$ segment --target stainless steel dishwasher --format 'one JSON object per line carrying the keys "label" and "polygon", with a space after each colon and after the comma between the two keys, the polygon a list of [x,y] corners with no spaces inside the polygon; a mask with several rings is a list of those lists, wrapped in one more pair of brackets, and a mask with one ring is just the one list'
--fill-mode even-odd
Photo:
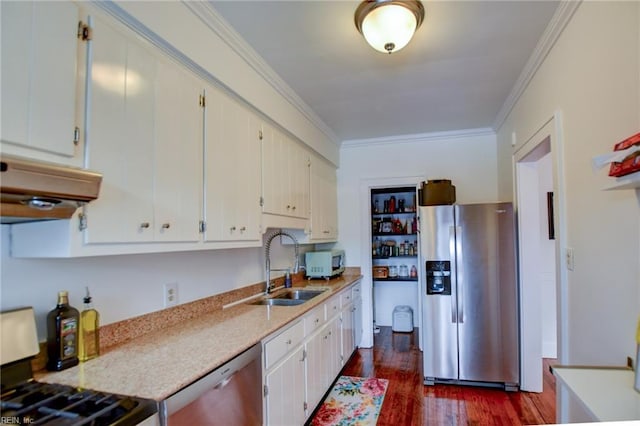
{"label": "stainless steel dishwasher", "polygon": [[229,426],[236,425],[241,426],[262,425],[262,382],[261,359],[262,348],[260,342],[210,373],[179,391],[160,403],[161,426],[187,426],[196,425],[200,426],[219,425]]}

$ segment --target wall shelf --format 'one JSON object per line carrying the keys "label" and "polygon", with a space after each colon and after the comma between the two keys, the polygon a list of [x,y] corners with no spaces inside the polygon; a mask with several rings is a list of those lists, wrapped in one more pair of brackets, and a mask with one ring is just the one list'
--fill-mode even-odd
{"label": "wall shelf", "polygon": [[419,278],[415,277],[391,277],[387,278],[373,278],[374,281],[378,281],[393,282],[397,281],[408,282],[417,282]]}
{"label": "wall shelf", "polygon": [[634,173],[624,176],[617,178],[615,178],[615,182],[602,189],[607,190],[640,189],[640,172],[634,172]]}

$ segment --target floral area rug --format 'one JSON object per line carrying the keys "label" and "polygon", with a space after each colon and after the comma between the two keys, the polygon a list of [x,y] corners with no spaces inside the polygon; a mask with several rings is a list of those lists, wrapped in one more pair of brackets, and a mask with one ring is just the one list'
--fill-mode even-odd
{"label": "floral area rug", "polygon": [[375,425],[383,402],[388,383],[386,379],[352,377],[348,376],[340,376],[333,388],[321,405],[313,419],[309,424],[313,426],[354,426]]}

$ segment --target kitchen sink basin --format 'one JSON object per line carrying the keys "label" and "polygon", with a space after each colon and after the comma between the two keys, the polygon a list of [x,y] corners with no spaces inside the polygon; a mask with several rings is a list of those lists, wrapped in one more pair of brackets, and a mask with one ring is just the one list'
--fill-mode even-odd
{"label": "kitchen sink basin", "polygon": [[306,300],[300,299],[290,299],[270,298],[265,299],[261,299],[250,303],[252,305],[259,305],[282,306],[292,306],[299,305],[307,301]]}
{"label": "kitchen sink basin", "polygon": [[302,304],[311,299],[323,293],[326,289],[321,290],[289,289],[268,298],[264,298],[248,303],[254,305],[285,306],[294,306]]}
{"label": "kitchen sink basin", "polygon": [[280,294],[273,297],[273,299],[282,300],[299,300],[306,301],[311,299],[323,293],[326,290],[289,290],[285,292]]}

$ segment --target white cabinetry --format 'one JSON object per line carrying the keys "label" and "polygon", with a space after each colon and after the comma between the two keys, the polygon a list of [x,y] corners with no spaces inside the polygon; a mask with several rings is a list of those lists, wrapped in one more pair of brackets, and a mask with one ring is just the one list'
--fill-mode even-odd
{"label": "white cabinetry", "polygon": [[205,154],[205,241],[254,241],[256,246],[261,244],[260,211],[260,136],[261,124],[257,117],[249,109],[221,91],[212,87],[207,87],[205,104],[206,118]]}
{"label": "white cabinetry", "polygon": [[361,281],[359,281],[353,285],[352,290],[353,316],[354,340],[354,349],[360,346],[363,332],[362,310],[362,306]]}
{"label": "white cabinetry", "polygon": [[[311,415],[355,348],[353,327],[349,325],[354,323],[353,312],[354,287],[353,285],[310,310],[301,320],[279,332],[275,336],[265,339],[263,352],[265,371],[265,425],[275,425],[304,424],[305,419]],[[304,417],[300,421],[298,408],[301,403],[304,408]],[[301,386],[298,375],[302,364],[304,379]],[[358,291],[361,283],[357,282]],[[290,370],[289,377],[286,370]]]}
{"label": "white cabinetry", "polygon": [[[276,226],[287,227],[287,223],[294,224],[290,227],[306,228],[306,221],[310,214],[309,185],[310,180],[309,171],[310,161],[308,151],[299,144],[287,136],[282,132],[263,122],[262,133],[262,190],[263,204],[262,211],[266,216],[290,217],[294,221],[284,222],[284,226],[279,222],[275,222]],[[302,219],[305,221],[295,221],[295,219]],[[266,218],[268,225],[270,218]]]}
{"label": "white cabinetry", "polygon": [[298,321],[264,343],[263,353],[265,370],[264,379],[264,413],[265,425],[282,426],[295,426],[304,424],[305,416],[305,350],[301,343],[304,336],[304,326],[303,321]]}
{"label": "white cabinetry", "polygon": [[199,86],[197,80],[183,71],[175,64],[158,56],[132,36],[120,31],[97,18],[94,25],[93,55],[89,110],[88,167],[103,172],[103,182],[99,199],[87,206],[88,226],[85,235],[85,243],[120,243],[166,241],[181,242],[198,241],[202,179],[200,154],[202,149],[202,112],[199,106]]}
{"label": "white cabinetry", "polygon": [[355,349],[354,320],[354,316],[353,293],[351,288],[341,293],[340,337],[341,343],[341,365],[344,365],[348,360]]}
{"label": "white cabinetry", "polygon": [[314,155],[311,159],[311,218],[310,241],[336,241],[338,236],[337,209],[337,186],[336,171],[334,167],[326,161]]}
{"label": "white cabinetry", "polygon": [[306,417],[305,411],[304,372],[304,348],[300,346],[295,350],[287,355],[283,361],[265,375],[265,425],[280,426],[296,426],[303,425]]}
{"label": "white cabinetry", "polygon": [[80,150],[74,143],[74,128],[80,125],[80,113],[78,68],[84,44],[77,36],[80,13],[76,3],[64,1],[52,2],[4,1],[0,3],[1,17],[1,99],[2,109],[0,129],[3,152],[81,166]]}

